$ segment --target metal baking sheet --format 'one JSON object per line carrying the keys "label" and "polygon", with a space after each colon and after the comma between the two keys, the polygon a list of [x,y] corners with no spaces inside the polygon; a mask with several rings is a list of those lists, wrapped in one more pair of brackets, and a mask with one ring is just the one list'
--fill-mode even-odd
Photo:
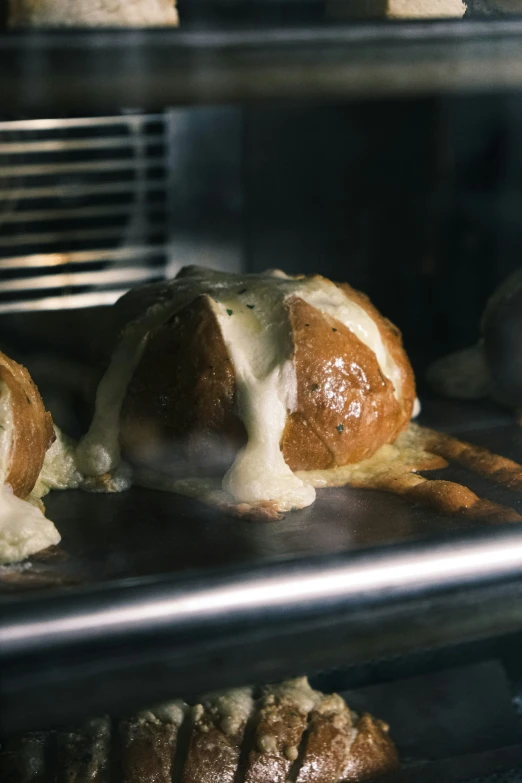
{"label": "metal baking sheet", "polygon": [[[48,559],[35,558],[29,565],[2,570],[0,609],[0,731],[20,731],[67,719],[140,706],[180,695],[190,696],[209,689],[273,679],[382,655],[520,630],[522,622],[522,525],[440,515],[385,493],[347,488],[320,491],[316,505],[272,524],[243,522],[178,496],[136,488],[122,495],[91,495],[78,492],[54,493],[47,500],[48,511],[64,537],[59,552]],[[522,462],[522,431],[503,410],[492,407],[439,403],[425,406],[424,420]],[[522,511],[522,495],[505,489],[455,466],[439,473],[466,483],[482,496]]]}
{"label": "metal baking sheet", "polygon": [[178,30],[102,31],[14,31],[0,34],[0,90],[4,119],[19,115],[36,117],[111,111],[124,107],[139,107],[144,110],[180,104],[233,102],[263,99],[327,99],[454,92],[463,90],[519,88],[522,84],[522,22],[521,18],[372,23],[265,24],[262,17],[241,26],[193,26],[183,22]]}

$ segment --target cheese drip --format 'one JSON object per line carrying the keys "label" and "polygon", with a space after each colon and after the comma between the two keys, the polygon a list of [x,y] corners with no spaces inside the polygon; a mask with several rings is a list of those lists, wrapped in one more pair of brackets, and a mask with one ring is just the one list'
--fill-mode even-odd
{"label": "cheese drip", "polygon": [[10,485],[5,483],[9,472],[12,449],[15,437],[14,422],[10,391],[5,384],[0,383],[0,564],[17,562],[60,541],[60,536],[53,523],[45,517],[40,508],[15,495]]}
{"label": "cheese drip", "polygon": [[297,382],[293,358],[293,346],[287,306],[289,298],[299,297],[320,311],[340,321],[374,352],[382,372],[392,383],[397,399],[401,393],[401,373],[383,342],[378,326],[366,311],[334,284],[320,276],[293,278],[278,272],[250,275],[229,274],[192,266],[172,282],[147,287],[146,299],[155,301],[142,316],[127,326],[114,353],[111,363],[98,389],[95,414],[90,430],[81,442],[78,451],[78,466],[87,475],[101,475],[115,469],[120,463],[119,436],[119,419],[129,383],[142,355],[148,333],[199,296],[206,295],[216,315],[235,373],[238,391],[239,413],[247,431],[248,441],[223,479],[223,487],[236,501],[254,504],[273,501],[281,511],[309,506],[315,500],[315,490],[302,476],[298,478],[285,463],[280,446],[288,413],[296,408]]}

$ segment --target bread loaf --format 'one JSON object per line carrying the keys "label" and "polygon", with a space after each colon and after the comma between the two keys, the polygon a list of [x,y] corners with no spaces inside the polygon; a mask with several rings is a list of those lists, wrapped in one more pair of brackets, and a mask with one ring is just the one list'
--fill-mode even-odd
{"label": "bread loaf", "polygon": [[[0,780],[22,783],[23,770],[38,763],[38,778],[65,783],[107,780],[110,765],[110,779],[130,783],[250,783],[351,783],[374,780],[398,768],[398,756],[385,724],[369,715],[355,715],[339,695],[325,695],[312,689],[305,677],[263,689],[256,698],[251,689],[237,689],[210,695],[192,708],[178,701],[119,721],[104,719],[91,721],[78,729],[58,733],[54,739],[49,735],[33,735],[7,743],[0,757]],[[56,757],[46,749],[53,744],[56,748]]]}
{"label": "bread loaf", "polygon": [[424,18],[463,17],[465,10],[465,5],[463,0],[388,0],[387,15],[391,18]]}

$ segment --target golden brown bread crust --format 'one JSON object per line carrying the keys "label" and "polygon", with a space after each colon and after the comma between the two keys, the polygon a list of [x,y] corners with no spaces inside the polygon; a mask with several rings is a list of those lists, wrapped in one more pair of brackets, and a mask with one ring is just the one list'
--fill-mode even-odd
{"label": "golden brown bread crust", "polygon": [[123,453],[134,462],[164,462],[172,453],[172,442],[176,443],[175,453],[186,473],[188,459],[194,468],[211,469],[216,458],[221,468],[224,445],[221,436],[225,435],[228,442],[233,444],[229,463],[246,437],[243,425],[235,414],[235,382],[234,371],[215,315],[206,296],[201,296],[160,327],[152,331],[148,336],[145,351],[129,386],[120,417],[120,439]]}
{"label": "golden brown bread crust", "polygon": [[[365,296],[343,283],[340,288],[367,312],[377,325],[385,345],[400,370],[402,382],[401,399],[397,402],[391,381],[383,376],[374,353],[342,324],[295,296],[287,304],[293,337],[298,388],[297,408],[288,418],[281,444],[284,458],[292,470],[324,469],[357,462],[370,456],[382,445],[394,441],[410,420],[415,399],[414,375],[402,345],[400,332],[376,310]],[[133,462],[164,462],[175,452],[186,473],[188,459],[193,468],[227,469],[246,438],[244,427],[236,414],[236,387],[234,371],[209,297],[201,296],[165,324],[149,333],[143,354],[128,389],[121,416],[121,444],[124,455]]]}
{"label": "golden brown bread crust", "polygon": [[347,764],[348,757],[355,733],[352,723],[352,715],[346,703],[337,694],[323,697],[310,716],[307,738],[301,765],[296,783],[329,783],[340,780]]}
{"label": "golden brown bread crust", "polygon": [[190,739],[187,757],[184,765],[182,783],[216,783],[216,771],[219,770],[219,783],[234,783],[237,773],[241,749],[244,737],[246,725],[246,721],[238,721],[237,725],[227,728],[226,720],[216,704],[196,705],[193,712],[194,724]]}
{"label": "golden brown bread crust", "polygon": [[55,439],[51,414],[46,411],[41,397],[37,388],[26,369],[0,352],[0,379],[9,389],[14,422],[14,432],[8,472],[5,481],[11,485],[16,496],[26,498],[33,489],[42,468],[46,451]]}
{"label": "golden brown bread crust", "polygon": [[357,733],[341,778],[344,783],[355,783],[361,781],[373,780],[398,769],[398,755],[395,747],[388,734],[389,728],[385,723],[368,714],[363,714],[357,721],[355,725]]}
{"label": "golden brown bread crust", "polygon": [[284,689],[273,691],[269,688],[262,698],[256,725],[254,747],[250,753],[244,783],[286,783],[293,763],[297,760],[300,743],[307,724],[307,712],[300,709],[290,694],[285,693]]}
{"label": "golden brown bread crust", "polygon": [[[41,777],[61,783],[88,781],[105,781],[111,768],[110,778],[128,783],[170,783],[174,780],[184,783],[252,783],[352,783],[377,779],[398,769],[398,756],[385,724],[369,715],[356,716],[339,695],[326,696],[309,688],[306,679],[267,689],[257,702],[250,702],[246,709],[219,709],[219,699],[229,700],[230,691],[190,710],[182,709],[178,722],[169,709],[140,714],[119,723],[120,742],[114,753],[110,719],[95,720],[77,730],[58,733],[55,756],[44,751],[50,737],[43,735],[33,736],[0,748],[0,778],[8,770],[34,769],[37,761]],[[304,689],[305,701],[299,699],[299,681]]]}
{"label": "golden brown bread crust", "polygon": [[381,446],[394,440],[406,425],[412,412],[396,400],[391,382],[383,376],[374,353],[340,322],[325,315],[299,298],[288,303],[295,350],[295,363],[298,387],[297,408],[287,419],[282,445],[285,460],[293,470],[324,469],[357,462],[370,456]]}

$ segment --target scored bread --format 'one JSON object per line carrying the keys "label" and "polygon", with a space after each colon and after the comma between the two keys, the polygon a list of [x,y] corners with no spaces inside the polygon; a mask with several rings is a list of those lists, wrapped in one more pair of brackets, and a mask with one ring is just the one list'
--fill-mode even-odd
{"label": "scored bread", "polygon": [[55,438],[51,415],[46,410],[39,392],[28,372],[24,367],[0,352],[0,483],[9,484],[17,497],[26,498],[32,491],[42,468],[46,452]]}
{"label": "scored bread", "polygon": [[369,715],[355,715],[339,695],[325,695],[311,688],[306,678],[299,678],[280,685],[265,687],[256,699],[251,689],[236,689],[210,695],[191,708],[181,702],[176,702],[121,720],[113,732],[108,718],[91,722],[76,730],[59,732],[56,737],[57,757],[43,750],[53,743],[50,735],[34,735],[9,743],[0,754],[0,778],[3,782],[7,773],[27,767],[37,742],[40,779],[55,780],[59,783],[79,783],[83,781],[104,781],[111,765],[111,778],[126,783],[256,783],[350,783],[374,780],[398,769],[398,756],[385,724]]}
{"label": "scored bread", "polygon": [[8,24],[13,27],[34,26],[67,26],[121,26],[136,27],[159,26],[178,26],[178,15],[173,0],[10,0],[9,9]]}

